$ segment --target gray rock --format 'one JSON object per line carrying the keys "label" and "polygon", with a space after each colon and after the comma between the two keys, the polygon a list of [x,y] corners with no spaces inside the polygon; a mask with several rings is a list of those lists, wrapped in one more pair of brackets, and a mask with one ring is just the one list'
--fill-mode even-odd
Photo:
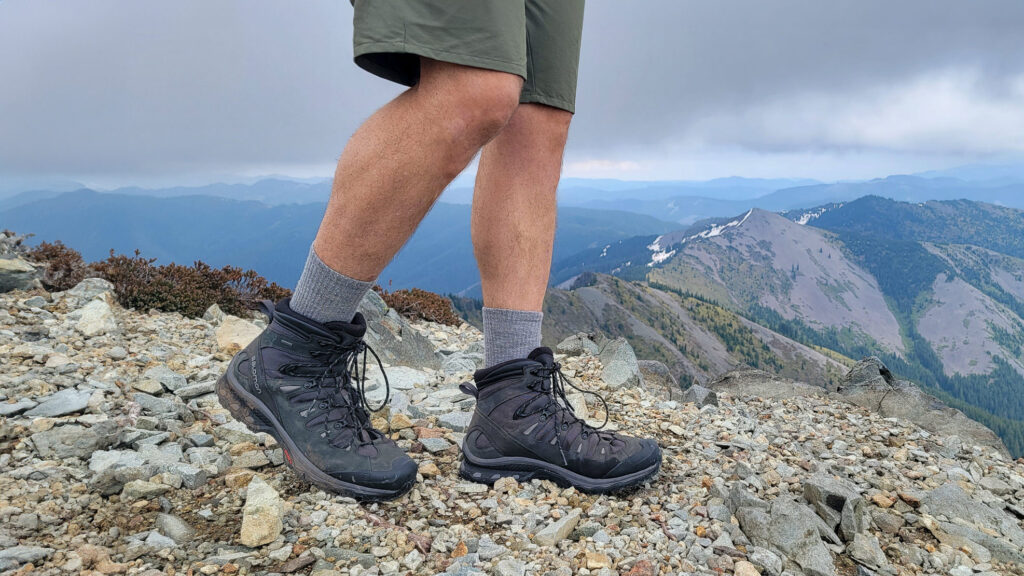
{"label": "gray rock", "polygon": [[[942,542],[947,535],[970,541],[985,548],[995,560],[1024,564],[1024,531],[1014,517],[1005,511],[996,509],[973,499],[954,483],[948,483],[922,496],[921,501],[933,514],[948,517],[952,522],[939,522],[939,531],[933,530],[933,534]],[[991,529],[1001,533],[1001,537],[992,536]],[[965,545],[962,541],[957,541],[958,547]]]}
{"label": "gray rock", "polygon": [[878,570],[888,570],[889,566],[887,558],[882,550],[876,537],[868,534],[857,534],[854,539],[852,544],[848,547],[847,552],[855,561],[871,569]]}
{"label": "gray rock", "polygon": [[1,257],[0,262],[0,293],[16,290],[30,290],[41,287],[40,279],[43,269],[19,257]]}
{"label": "gray rock", "polygon": [[593,335],[581,332],[566,338],[559,343],[556,347],[556,352],[570,356],[578,356],[582,355],[595,356],[599,354],[600,348]]}
{"label": "gray rock", "polygon": [[766,511],[770,509],[770,504],[758,498],[745,489],[739,483],[735,483],[730,489],[726,500],[726,504],[733,513],[742,508],[751,508],[764,510]]}
{"label": "gray rock", "polygon": [[857,365],[848,373],[838,391],[843,400],[873,411],[885,417],[909,421],[941,437],[958,436],[970,445],[989,446],[995,448],[1008,457],[1009,453],[1002,441],[987,427],[968,418],[962,413],[923,391],[911,382],[897,380],[885,375],[888,371],[877,358],[868,358]]}
{"label": "gray rock", "polygon": [[700,407],[709,405],[718,406],[718,395],[711,389],[695,384],[684,392],[682,398],[682,402],[691,402]]}
{"label": "gray rock", "polygon": [[164,415],[173,413],[177,411],[177,406],[173,399],[160,397],[155,396],[141,392],[133,392],[131,399],[139,405],[146,412],[156,415]]}
{"label": "gray rock", "polygon": [[496,543],[492,540],[490,536],[485,534],[481,536],[478,545],[477,552],[481,559],[487,561],[496,558],[505,554],[508,550],[506,547]]}
{"label": "gray rock", "polygon": [[74,424],[65,425],[32,434],[31,438],[37,452],[44,458],[53,458],[62,459],[74,457],[85,459],[97,450],[101,450],[111,445],[117,438],[117,428],[115,422],[108,421],[90,427]]}
{"label": "gray rock", "polygon": [[176,548],[177,544],[173,539],[156,531],[151,531],[145,540],[145,544],[157,550],[172,548]]}
{"label": "gray rock", "polygon": [[449,376],[460,374],[470,374],[482,367],[483,361],[483,355],[460,353],[449,354],[442,362],[442,369],[445,374]]}
{"label": "gray rock", "polygon": [[169,514],[161,513],[156,516],[155,528],[161,533],[180,545],[191,541],[195,535],[195,531],[189,524],[179,517]]}
{"label": "gray rock", "polygon": [[208,381],[184,386],[174,390],[174,394],[184,400],[186,400],[204,395],[213,393],[215,390],[216,381],[212,380]]}
{"label": "gray rock", "polygon": [[366,342],[379,354],[383,361],[393,366],[407,366],[415,368],[424,368],[441,369],[441,364],[438,355],[429,340],[410,326],[408,322],[387,306],[378,294],[370,290],[359,305],[359,310],[365,317],[369,328],[365,337]]}
{"label": "gray rock", "polygon": [[736,512],[736,516],[744,533],[754,545],[762,547],[777,549],[798,565],[808,576],[834,576],[836,572],[834,563],[828,550],[821,541],[820,529],[817,524],[821,521],[814,512],[798,503],[782,499],[772,501],[770,514],[756,508],[741,508]]}
{"label": "gray rock", "polygon": [[41,308],[47,305],[48,301],[44,297],[36,295],[27,299],[22,303],[26,306],[36,308]]}
{"label": "gray rock", "polygon": [[453,444],[442,438],[421,438],[419,441],[429,453],[435,453],[441,452],[450,449]]}
{"label": "gray rock", "polygon": [[6,562],[8,567],[17,566],[31,562],[36,563],[50,557],[53,553],[55,549],[35,546],[17,545],[0,550],[0,566],[4,566]]}
{"label": "gray rock", "polygon": [[656,393],[663,398],[670,400],[678,398],[682,391],[677,380],[668,367],[662,362],[655,360],[638,360],[638,364],[641,375],[648,389]]}
{"label": "gray rock", "polygon": [[441,416],[438,419],[439,425],[457,432],[464,432],[468,427],[474,413],[470,412],[455,411]]}
{"label": "gray rock", "polygon": [[38,405],[25,413],[26,416],[35,417],[54,417],[81,412],[87,407],[92,392],[88,390],[79,390],[72,388],[68,388],[41,399]]}
{"label": "gray rock", "polygon": [[127,350],[121,346],[116,346],[107,350],[107,356],[114,360],[122,360],[127,358],[128,354]]}
{"label": "gray rock", "polygon": [[128,467],[137,467],[145,464],[145,460],[136,452],[128,450],[114,450],[110,451],[102,450],[98,450],[93,452],[89,462],[89,469],[95,473],[101,473],[111,470]]}
{"label": "gray rock", "polygon": [[763,576],[779,576],[782,574],[783,566],[782,560],[779,556],[767,549],[755,546],[749,546],[747,549],[747,560],[757,568],[761,572]]}
{"label": "gray rock", "polygon": [[172,370],[165,365],[160,365],[147,369],[143,374],[143,378],[155,380],[172,392],[184,387],[187,383],[186,377]]}
{"label": "gray rock", "polygon": [[29,399],[21,399],[15,402],[6,402],[0,403],[0,417],[7,417],[14,416],[38,405],[38,403]]}
{"label": "gray rock", "polygon": [[525,576],[525,564],[520,561],[512,559],[503,559],[498,562],[496,566],[496,574],[499,576]]}
{"label": "gray rock", "polygon": [[215,428],[214,434],[230,443],[235,444],[246,442],[259,443],[259,437],[248,429],[245,425],[240,422],[232,420]]}
{"label": "gray rock", "polygon": [[84,307],[67,316],[75,321],[74,328],[87,338],[115,332],[118,328],[117,320],[110,305],[103,299],[90,300]]}
{"label": "gray rock", "polygon": [[114,292],[114,285],[103,278],[85,278],[74,287],[64,293],[64,297],[71,297],[83,303],[93,299],[102,294]]}
{"label": "gray rock", "polygon": [[164,484],[155,483],[144,480],[133,480],[124,484],[121,496],[124,501],[133,501],[143,499],[152,499],[165,493],[172,488]]}
{"label": "gray rock", "polygon": [[550,524],[535,534],[533,541],[540,546],[554,546],[569,536],[575,528],[579,521],[581,516],[581,511],[578,509],[573,509],[562,518]]}
{"label": "gray rock", "polygon": [[751,368],[741,368],[727,373],[708,384],[707,387],[717,392],[737,397],[755,397],[769,399],[783,399],[795,397],[814,396],[825,396],[828,392],[823,388],[801,383],[773,375],[763,371]]}
{"label": "gray rock", "polygon": [[638,361],[632,348],[625,339],[620,337],[609,341],[602,347],[599,356],[603,367],[601,377],[608,386],[614,389],[626,387],[644,386],[643,378],[640,372]]}
{"label": "gray rock", "polygon": [[822,474],[818,474],[803,481],[803,496],[814,508],[818,515],[833,531],[840,527],[840,534],[846,542],[852,541],[855,535],[866,530],[870,522],[867,516],[866,503],[857,487],[846,480]]}

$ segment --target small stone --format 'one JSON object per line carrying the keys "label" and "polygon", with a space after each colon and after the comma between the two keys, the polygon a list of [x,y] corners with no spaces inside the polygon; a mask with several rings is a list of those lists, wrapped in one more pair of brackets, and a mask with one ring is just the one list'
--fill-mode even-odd
{"label": "small stone", "polygon": [[132,480],[124,485],[121,495],[122,500],[131,501],[143,499],[152,499],[165,493],[172,488],[164,484],[150,482],[143,480]]}
{"label": "small stone", "polygon": [[503,559],[496,564],[496,572],[497,576],[525,576],[525,566],[523,562],[511,559]]}
{"label": "small stone", "polygon": [[145,541],[145,544],[152,547],[157,550],[167,549],[171,548],[172,549],[177,547],[177,543],[171,538],[156,531],[151,531]]}
{"label": "small stone", "polygon": [[611,568],[611,560],[607,555],[594,552],[586,552],[585,557],[585,563],[588,570],[595,570],[603,568]]}
{"label": "small stone", "polygon": [[180,545],[188,542],[195,536],[195,530],[186,522],[175,515],[161,513],[157,515],[155,526],[160,533],[170,538]]}
{"label": "small stone", "polygon": [[163,386],[158,381],[150,379],[144,379],[131,382],[131,386],[133,389],[153,395],[161,394],[164,390]]}
{"label": "small stone", "polygon": [[390,430],[395,431],[411,428],[413,424],[410,418],[406,414],[398,413],[392,416],[390,422]]}
{"label": "small stone", "polygon": [[457,411],[442,415],[437,419],[440,425],[457,432],[464,432],[468,427],[474,413]]}
{"label": "small stone", "polygon": [[533,539],[536,544],[543,546],[554,546],[569,536],[575,528],[578,523],[582,512],[578,509],[574,509],[566,515],[566,516],[555,522],[547,526],[536,534]]}
{"label": "small stone", "polygon": [[747,561],[736,561],[733,568],[733,572],[735,576],[761,576],[761,574],[753,564]]}
{"label": "small stone", "polygon": [[506,476],[507,477],[502,477],[495,481],[494,486],[494,490],[498,493],[512,493],[519,489],[518,481],[514,477]]}
{"label": "small stone", "polygon": [[127,358],[128,354],[127,350],[121,346],[114,346],[107,351],[106,356],[114,360],[122,360]]}
{"label": "small stone", "polygon": [[87,407],[92,394],[91,390],[79,390],[72,388],[67,388],[38,400],[40,404],[24,413],[30,417],[56,417],[83,411]]}
{"label": "small stone", "polygon": [[186,385],[187,381],[186,377],[172,370],[165,365],[159,365],[148,369],[143,374],[143,378],[157,381],[158,382],[172,392]]}
{"label": "small stone", "polygon": [[443,438],[420,438],[419,441],[429,453],[436,453],[443,452],[451,448],[453,445]]}
{"label": "small stone", "polygon": [[633,565],[633,566],[624,576],[656,576],[656,572],[652,563],[647,560],[640,560]]}
{"label": "small stone", "polygon": [[253,547],[264,545],[274,541],[281,534],[283,527],[282,519],[284,508],[284,504],[278,493],[259,476],[253,476],[247,487],[246,501],[243,510],[243,516],[239,542],[246,546]]}
{"label": "small stone", "polygon": [[434,462],[428,461],[420,464],[418,468],[418,472],[425,477],[434,477],[440,475],[441,472]]}
{"label": "small stone", "polygon": [[876,493],[871,496],[871,501],[875,504],[881,508],[886,509],[891,508],[895,504],[895,500],[886,496],[881,493]]}
{"label": "small stone", "polygon": [[209,381],[183,386],[173,391],[176,395],[184,400],[186,400],[208,394],[212,394],[215,390],[215,381],[211,380]]}
{"label": "small stone", "polygon": [[716,392],[703,386],[694,384],[683,393],[682,402],[692,402],[698,407],[703,407],[709,405],[718,406],[719,402]]}

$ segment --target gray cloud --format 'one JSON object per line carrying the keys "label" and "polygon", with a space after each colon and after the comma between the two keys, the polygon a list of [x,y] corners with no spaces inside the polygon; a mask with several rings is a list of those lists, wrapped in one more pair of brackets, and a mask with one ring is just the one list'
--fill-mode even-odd
{"label": "gray cloud", "polygon": [[[788,171],[795,175],[814,157],[841,175],[843,162],[903,158],[907,169],[1024,152],[1018,135],[1024,130],[1024,3],[1017,1],[881,1],[589,0],[577,110],[567,161],[570,174],[636,177],[682,176],[715,170],[725,173]],[[98,182],[204,179],[221,175],[281,172],[299,175],[326,174],[351,131],[399,88],[362,72],[351,63],[351,6],[342,0],[277,1],[5,0],[0,9],[0,174],[58,175]]]}

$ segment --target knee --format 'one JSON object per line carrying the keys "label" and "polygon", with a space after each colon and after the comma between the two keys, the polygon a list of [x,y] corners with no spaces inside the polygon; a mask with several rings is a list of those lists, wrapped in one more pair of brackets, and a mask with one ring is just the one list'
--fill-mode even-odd
{"label": "knee", "polygon": [[473,153],[500,132],[506,125],[518,106],[523,80],[512,74],[459,66],[447,70],[447,74],[439,78],[421,78],[421,89],[429,91],[429,96],[437,99],[449,137],[456,143],[463,143],[473,148]]}

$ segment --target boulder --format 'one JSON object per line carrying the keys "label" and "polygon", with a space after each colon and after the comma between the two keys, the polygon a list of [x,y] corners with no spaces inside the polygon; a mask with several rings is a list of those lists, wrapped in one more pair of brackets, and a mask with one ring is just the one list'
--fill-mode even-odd
{"label": "boulder", "polygon": [[621,337],[610,340],[601,348],[599,357],[603,367],[601,376],[603,381],[612,389],[643,386],[644,382],[635,353],[626,339]]}
{"label": "boulder", "polygon": [[91,456],[94,451],[104,449],[116,441],[118,432],[117,425],[112,421],[107,421],[88,427],[78,424],[70,424],[62,426],[57,426],[48,430],[37,432],[31,435],[32,442],[41,457],[62,459],[74,457],[85,459]]}
{"label": "boulder", "polygon": [[582,355],[595,356],[600,353],[600,347],[594,334],[580,332],[564,339],[556,347],[556,352],[570,356],[578,356]]}
{"label": "boulder", "polygon": [[970,419],[958,410],[950,407],[937,398],[926,393],[909,381],[895,379],[886,367],[876,358],[872,357],[861,361],[845,376],[838,390],[839,397],[845,401],[876,412],[883,416],[909,421],[933,433],[943,437],[957,436],[971,445],[988,446],[994,448],[1005,456],[1009,456],[1008,450],[996,434],[982,424]]}
{"label": "boulder", "polygon": [[677,380],[672,374],[669,368],[662,362],[655,360],[639,360],[638,363],[640,373],[648,390],[667,400],[671,400],[678,399],[682,392]]}
{"label": "boulder", "polygon": [[30,417],[56,417],[81,412],[86,408],[92,395],[92,391],[69,388],[60,391],[38,400],[39,404],[24,414]]}
{"label": "boulder", "polygon": [[0,261],[0,293],[16,290],[32,290],[41,287],[40,278],[42,274],[42,269],[19,257],[2,257]]}
{"label": "boulder", "polygon": [[381,297],[375,292],[370,290],[359,305],[359,311],[365,316],[368,326],[365,340],[386,364],[423,368],[441,369],[441,361],[438,353],[427,338],[418,332],[394,310],[388,307]]}
{"label": "boulder", "polygon": [[761,398],[778,399],[807,396],[824,396],[828,393],[822,388],[779,377],[763,371],[747,367],[743,367],[726,373],[708,384],[707,387],[717,392],[739,397],[749,396]]}
{"label": "boulder", "polygon": [[118,327],[117,321],[112,309],[105,299],[99,298],[90,301],[83,307],[68,316],[70,318],[75,320],[74,328],[87,337],[97,336],[116,331]]}
{"label": "boulder", "polygon": [[216,331],[216,337],[219,348],[226,352],[233,353],[249,345],[263,330],[251,322],[235,316],[229,315],[224,315]]}
{"label": "boulder", "polygon": [[682,402],[692,402],[698,407],[703,407],[709,405],[718,406],[718,395],[712,390],[703,386],[695,384],[685,391],[682,396]]}

